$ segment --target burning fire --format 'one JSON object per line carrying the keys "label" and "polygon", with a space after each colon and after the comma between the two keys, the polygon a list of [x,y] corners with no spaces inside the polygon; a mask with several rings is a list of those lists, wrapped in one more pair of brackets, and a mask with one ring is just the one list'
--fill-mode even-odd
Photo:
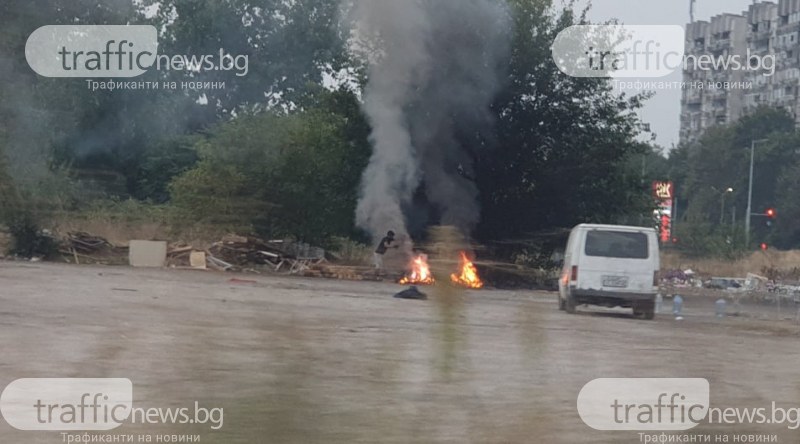
{"label": "burning fire", "polygon": [[484,284],[481,280],[478,275],[477,269],[474,264],[470,261],[465,252],[461,251],[460,254],[460,274],[455,273],[451,274],[451,279],[453,282],[466,287],[476,289],[482,288]]}
{"label": "burning fire", "polygon": [[434,284],[435,280],[432,275],[427,261],[427,256],[424,254],[420,254],[412,259],[410,266],[411,271],[398,282],[400,284],[417,284],[430,285]]}

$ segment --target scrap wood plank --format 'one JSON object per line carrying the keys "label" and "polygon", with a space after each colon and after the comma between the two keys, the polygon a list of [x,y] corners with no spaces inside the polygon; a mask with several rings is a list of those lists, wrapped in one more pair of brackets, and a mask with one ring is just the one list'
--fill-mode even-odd
{"label": "scrap wood plank", "polygon": [[210,254],[211,253],[206,252],[207,254],[207,260],[211,266],[225,271],[226,271],[235,267],[231,264],[217,258]]}
{"label": "scrap wood plank", "polygon": [[177,247],[173,249],[168,252],[168,255],[172,256],[173,255],[178,255],[183,253],[190,252],[194,249],[192,246],[187,246],[183,247]]}

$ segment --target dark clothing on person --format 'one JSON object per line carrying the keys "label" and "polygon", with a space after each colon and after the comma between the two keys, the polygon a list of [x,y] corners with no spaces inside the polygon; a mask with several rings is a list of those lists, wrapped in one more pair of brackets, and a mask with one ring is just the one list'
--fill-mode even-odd
{"label": "dark clothing on person", "polygon": [[385,236],[380,242],[375,251],[375,253],[383,255],[387,252],[388,248],[390,248],[392,243],[394,242],[394,238],[393,237]]}

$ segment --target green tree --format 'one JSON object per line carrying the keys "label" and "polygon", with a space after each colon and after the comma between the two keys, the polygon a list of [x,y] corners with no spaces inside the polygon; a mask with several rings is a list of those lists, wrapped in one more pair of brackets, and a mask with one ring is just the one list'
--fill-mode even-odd
{"label": "green tree", "polygon": [[797,222],[800,218],[800,199],[797,194],[800,189],[800,160],[795,160],[792,165],[786,168],[779,179],[778,184],[779,193],[776,199],[776,207],[778,212],[778,216],[775,222],[775,228],[771,238],[771,242],[778,247],[787,249],[794,248],[800,248],[800,226]]}
{"label": "green tree", "polygon": [[196,144],[201,161],[197,167],[177,177],[171,187],[173,203],[200,223],[216,223],[218,217],[237,219],[256,233],[267,236],[293,236],[305,241],[324,244],[333,236],[354,235],[353,218],[360,174],[367,162],[370,151],[366,142],[367,126],[352,92],[340,91],[326,94],[315,107],[288,115],[265,113],[241,116],[214,129],[208,139]]}
{"label": "green tree", "polygon": [[323,73],[335,72],[346,64],[345,40],[347,36],[339,25],[340,0],[307,0],[290,2],[278,0],[165,0],[147,0],[145,4],[156,5],[159,11],[153,21],[163,31],[160,52],[165,54],[216,55],[222,50],[234,56],[248,56],[248,70],[246,75],[236,75],[237,71],[169,72],[170,78],[225,82],[226,88],[204,92],[215,113],[228,115],[239,108],[262,109],[279,105],[293,108],[308,92],[308,88],[323,84]]}
{"label": "green tree", "polygon": [[554,227],[569,227],[580,222],[612,222],[629,219],[639,221],[651,204],[642,186],[640,169],[631,169],[631,162],[647,152],[647,147],[635,140],[643,129],[636,114],[645,96],[618,96],[607,79],[574,78],[561,73],[552,61],[550,47],[558,33],[571,25],[585,23],[585,16],[576,16],[571,7],[558,11],[551,0],[509,0],[514,26],[511,55],[507,68],[508,78],[494,105],[497,122],[497,131],[492,150],[483,151],[478,162],[478,180],[482,201],[481,235],[485,238],[501,238]]}
{"label": "green tree", "polygon": [[196,135],[181,136],[165,140],[149,145],[142,154],[142,159],[138,164],[134,178],[135,182],[135,197],[142,200],[149,200],[156,203],[165,203],[169,201],[169,183],[173,178],[195,166],[198,160],[198,156],[195,146],[203,136]]}
{"label": "green tree", "polygon": [[[786,206],[791,212],[793,191],[791,175],[799,160],[797,149],[800,137],[794,128],[794,120],[785,110],[765,107],[731,125],[712,127],[695,143],[680,147],[670,157],[672,179],[676,180],[679,200],[683,203],[680,224],[686,224],[699,235],[728,237],[726,233],[735,231],[730,225],[734,220],[740,225],[744,225],[748,197],[750,154],[750,147],[753,140],[760,140],[754,156],[753,197],[753,213],[763,213],[768,207]],[[794,241],[791,218],[779,217],[772,226],[768,226],[766,217],[753,216],[751,237],[754,242],[767,242],[786,248],[800,245]],[[734,189],[732,193],[726,192],[730,188]]]}

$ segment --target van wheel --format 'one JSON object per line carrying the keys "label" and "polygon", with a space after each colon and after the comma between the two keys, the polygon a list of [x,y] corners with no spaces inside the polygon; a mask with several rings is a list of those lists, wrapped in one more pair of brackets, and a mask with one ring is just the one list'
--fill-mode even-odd
{"label": "van wheel", "polygon": [[644,309],[644,319],[649,320],[653,320],[655,316],[655,303],[651,302],[647,304],[647,305]]}
{"label": "van wheel", "polygon": [[651,301],[652,302],[645,302],[635,303],[633,307],[633,313],[635,317],[641,317],[647,320],[653,320],[655,315],[655,303]]}
{"label": "van wheel", "polygon": [[575,300],[572,296],[572,295],[568,293],[566,298],[565,305],[565,311],[570,314],[575,314],[576,312],[576,304]]}

